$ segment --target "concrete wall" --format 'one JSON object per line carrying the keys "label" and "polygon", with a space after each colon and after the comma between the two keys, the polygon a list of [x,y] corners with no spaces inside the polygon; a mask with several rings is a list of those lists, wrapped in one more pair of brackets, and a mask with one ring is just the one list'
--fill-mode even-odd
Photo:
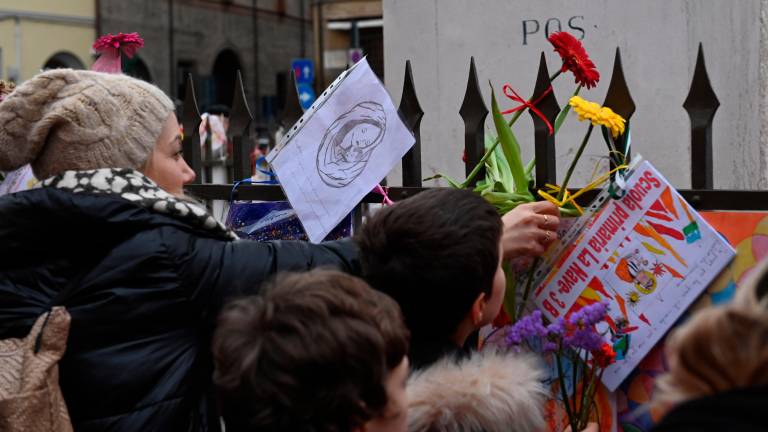
{"label": "concrete wall", "polygon": [[[569,30],[583,42],[603,77],[597,88],[581,93],[587,99],[602,103],[610,81],[615,49],[620,46],[626,79],[638,109],[632,118],[633,151],[643,154],[678,187],[690,187],[690,122],[682,106],[689,89],[699,41],[703,42],[710,79],[721,104],[714,123],[715,187],[720,188],[765,188],[768,184],[766,165],[766,87],[768,32],[761,32],[761,16],[766,16],[766,0],[713,1],[709,0],[483,0],[384,0],[384,43],[387,88],[397,101],[401,95],[405,59],[411,59],[418,96],[425,114],[421,125],[423,176],[442,171],[462,179],[463,123],[458,113],[466,87],[470,56],[474,55],[486,103],[490,109],[489,79],[497,87],[497,97],[505,81],[528,97],[533,90],[540,53],[544,50],[551,72],[561,63],[546,39],[545,30]],[[571,116],[557,136],[558,180],[562,177],[587,127]],[[585,184],[606,149],[600,134],[593,134],[572,186]],[[533,154],[532,120],[526,113],[514,127],[527,160]],[[575,88],[571,74],[557,79],[554,92],[562,106]],[[390,184],[401,184],[399,170],[390,177]],[[511,107],[513,102],[504,100],[502,106]]]}

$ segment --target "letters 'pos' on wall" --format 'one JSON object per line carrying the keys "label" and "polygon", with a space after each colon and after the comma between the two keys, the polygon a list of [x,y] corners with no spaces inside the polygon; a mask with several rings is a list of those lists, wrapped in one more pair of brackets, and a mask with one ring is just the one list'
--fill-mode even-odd
{"label": "letters 'pos' on wall", "polygon": [[[641,153],[678,188],[690,187],[690,121],[682,105],[690,89],[699,41],[703,44],[709,78],[721,104],[713,124],[714,180],[716,188],[756,189],[768,187],[768,106],[765,95],[768,84],[768,31],[761,33],[761,16],[768,13],[768,1],[752,0],[727,1],[647,0],[490,0],[479,2],[467,0],[384,0],[385,83],[391,95],[402,95],[404,61],[411,59],[416,90],[424,115],[421,125],[422,171],[425,178],[442,171],[456,179],[465,177],[461,158],[464,142],[464,124],[458,112],[466,90],[470,58],[474,56],[486,106],[490,108],[489,80],[494,84],[502,109],[519,105],[503,97],[500,90],[506,82],[527,98],[533,91],[541,52],[545,52],[550,74],[560,66],[560,60],[547,40],[548,34],[566,30],[581,40],[602,76],[597,88],[580,92],[588,100],[603,102],[611,78],[616,50],[619,46],[626,80],[637,108],[631,120],[632,148]],[[556,137],[557,177],[561,180],[583,135],[583,128],[571,114]],[[572,182],[573,186],[586,184],[600,159],[608,154],[600,133],[593,135]],[[514,126],[526,160],[533,156],[533,124],[527,113]],[[564,106],[575,88],[572,76],[564,74],[556,80],[554,87],[559,106]],[[390,185],[402,183],[398,169],[389,176]],[[425,186],[438,184],[426,181]]]}

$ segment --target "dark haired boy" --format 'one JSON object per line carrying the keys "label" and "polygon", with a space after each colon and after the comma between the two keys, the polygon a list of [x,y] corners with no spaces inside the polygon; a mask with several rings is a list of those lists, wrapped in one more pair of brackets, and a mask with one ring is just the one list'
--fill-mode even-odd
{"label": "dark haired boy", "polygon": [[502,305],[506,281],[501,265],[504,258],[511,258],[510,252],[541,253],[554,236],[553,232],[558,225],[557,209],[549,203],[536,203],[519,207],[505,217],[506,227],[494,208],[481,197],[467,190],[446,188],[429,190],[377,212],[362,228],[357,237],[364,277],[371,286],[391,296],[400,306],[411,334],[411,349],[409,356],[412,366],[418,369],[429,365],[446,355],[461,357],[468,353],[463,347],[469,335],[495,318]]}
{"label": "dark haired boy", "polygon": [[248,297],[230,303],[220,315],[213,343],[216,368],[214,379],[219,395],[227,431],[300,431],[324,432],[339,431],[404,432],[406,423],[405,383],[408,372],[408,335],[398,305],[385,295],[372,289],[363,280],[338,272],[321,270],[282,276],[257,296]]}

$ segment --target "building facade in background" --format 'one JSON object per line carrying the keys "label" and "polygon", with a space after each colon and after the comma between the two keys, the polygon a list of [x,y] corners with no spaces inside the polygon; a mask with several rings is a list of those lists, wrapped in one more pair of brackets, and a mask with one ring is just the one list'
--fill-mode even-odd
{"label": "building facade in background", "polygon": [[245,91],[253,114],[268,122],[279,113],[281,101],[277,94],[284,93],[292,59],[312,56],[312,31],[308,0],[97,0],[99,33],[139,32],[145,40],[145,46],[133,60],[125,63],[125,72],[154,83],[178,100],[184,100],[186,77],[190,73],[193,77],[197,98],[201,109],[214,104],[231,105],[237,70],[241,71]]}
{"label": "building facade in background", "polygon": [[312,6],[312,16],[314,27],[315,59],[318,68],[317,85],[323,88],[328,85],[344,70],[363,56],[367,56],[372,69],[383,81],[384,77],[384,58],[382,4],[382,0],[315,0]]}
{"label": "building facade in background", "polygon": [[90,50],[96,35],[95,0],[68,0],[64,1],[38,0],[0,0],[0,79],[9,80],[17,83],[32,77],[43,69],[63,67],[81,69],[90,67],[94,59]]}
{"label": "building facade in background", "polygon": [[203,110],[212,105],[231,105],[237,70],[241,72],[248,103],[259,125],[273,125],[280,116],[285,100],[293,59],[308,59],[313,66],[313,87],[316,92],[321,91],[342,71],[366,54],[375,73],[384,78],[382,0],[12,0],[0,0],[0,78],[20,83],[44,69],[64,67],[79,69],[89,68],[95,59],[91,46],[98,35],[137,32],[145,39],[145,45],[133,59],[123,59],[123,72],[157,85],[178,102],[186,97],[186,76],[192,75],[199,107]]}

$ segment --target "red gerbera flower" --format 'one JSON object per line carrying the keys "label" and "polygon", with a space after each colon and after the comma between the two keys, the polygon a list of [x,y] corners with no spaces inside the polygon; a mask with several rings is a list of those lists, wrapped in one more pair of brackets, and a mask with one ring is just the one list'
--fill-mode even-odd
{"label": "red gerbera flower", "polygon": [[600,77],[599,73],[580,42],[573,36],[566,32],[558,32],[550,35],[548,39],[562,59],[563,63],[561,70],[562,72],[571,71],[574,75],[576,83],[583,85],[589,88],[595,87]]}

